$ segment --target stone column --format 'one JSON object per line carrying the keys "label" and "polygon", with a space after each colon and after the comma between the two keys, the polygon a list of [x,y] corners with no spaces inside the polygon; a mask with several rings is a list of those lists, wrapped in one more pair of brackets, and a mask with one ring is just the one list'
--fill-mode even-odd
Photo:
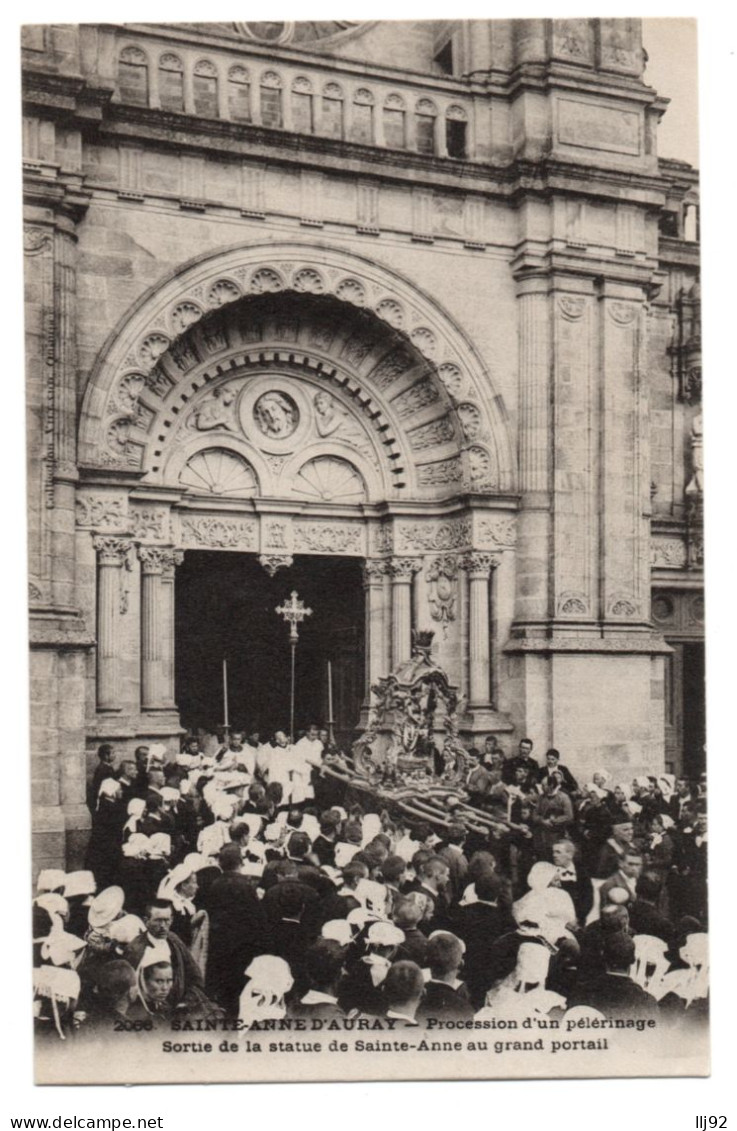
{"label": "stone column", "polygon": [[183,561],[183,553],[166,548],[152,547],[140,547],[138,551],[141,565],[141,711],[173,710],[174,706],[174,569]]}
{"label": "stone column", "polygon": [[392,670],[399,664],[409,659],[411,655],[411,596],[413,575],[421,568],[421,562],[416,559],[395,557],[390,560],[389,566],[392,582],[391,592],[392,598],[392,655],[391,660]]}
{"label": "stone column", "polygon": [[548,564],[550,531],[550,360],[552,344],[547,279],[533,278],[520,281],[518,289],[520,350],[519,441],[519,466],[521,505],[518,527],[516,621],[526,623],[543,622],[549,614]]}
{"label": "stone column", "polygon": [[72,223],[60,217],[54,243],[55,358],[56,362],[53,372],[53,469],[54,477],[52,523],[52,560],[54,601],[60,606],[75,606],[74,533],[75,484],[78,478],[76,462],[76,380],[77,372],[74,324],[76,308],[76,235]]}
{"label": "stone column", "polygon": [[121,571],[132,545],[131,541],[113,537],[99,536],[94,538],[94,546],[98,554],[97,621],[97,711],[120,711],[118,679],[118,663],[121,607]]}
{"label": "stone column", "polygon": [[468,575],[468,623],[469,645],[469,709],[490,708],[490,680],[489,583],[491,571],[498,563],[498,558],[490,553],[472,552],[463,557],[461,563]]}
{"label": "stone column", "polygon": [[363,566],[363,583],[365,594],[365,694],[366,704],[370,703],[371,688],[379,678],[386,676],[388,672],[384,666],[386,652],[385,637],[388,632],[387,613],[384,584],[387,572],[388,563],[381,559],[367,559]]}

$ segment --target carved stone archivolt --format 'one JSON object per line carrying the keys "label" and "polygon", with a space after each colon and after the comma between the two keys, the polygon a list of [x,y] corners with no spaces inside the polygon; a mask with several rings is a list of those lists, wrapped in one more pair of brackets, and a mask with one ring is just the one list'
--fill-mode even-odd
{"label": "carved stone archivolt", "polygon": [[485,448],[479,445],[473,445],[467,452],[469,486],[472,491],[494,491],[498,486],[498,477],[495,462],[490,452]]}
{"label": "carved stone archivolt", "polygon": [[[448,396],[466,398],[462,422],[466,439],[492,435],[497,455],[499,488],[514,490],[514,466],[507,426],[488,375],[461,333],[427,296],[394,274],[341,251],[319,248],[306,259],[304,245],[273,244],[234,250],[191,265],[135,311],[87,386],[78,448],[82,464],[159,471],[155,450],[161,415],[185,376],[189,379],[217,349],[236,349],[254,327],[239,316],[236,335],[212,318],[222,318],[229,306],[249,296],[282,292],[317,303],[330,295],[369,317],[364,331],[356,327],[347,339],[335,338],[332,326],[318,338],[322,347],[339,351],[340,362],[360,374],[365,390],[388,391],[416,368],[417,358],[426,360],[428,374],[399,391],[389,407],[402,429],[414,414]],[[212,388],[198,402],[190,427],[198,432],[235,430],[233,390]],[[326,402],[314,407],[323,429],[333,429],[346,445],[361,444],[353,420]],[[282,405],[265,405],[256,426],[278,441],[295,425]],[[386,349],[387,336],[403,333],[409,336],[391,352]],[[423,471],[423,486],[437,483]]]}

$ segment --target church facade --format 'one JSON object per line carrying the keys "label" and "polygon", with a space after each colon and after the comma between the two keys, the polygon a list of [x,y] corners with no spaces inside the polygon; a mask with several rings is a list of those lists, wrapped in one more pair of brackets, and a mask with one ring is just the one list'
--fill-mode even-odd
{"label": "church facade", "polygon": [[[230,659],[230,711],[239,726],[275,724],[260,713],[287,642],[285,624],[256,621],[296,587],[315,608],[305,627],[304,724],[334,706],[338,731],[347,737],[366,722],[371,684],[409,656],[412,628],[435,630],[433,655],[465,697],[462,731],[469,745],[494,732],[507,748],[529,734],[539,754],[552,745],[583,775],[601,765],[625,779],[650,770],[694,774],[703,769],[703,579],[698,174],[685,163],[657,158],[657,124],[667,105],[648,84],[639,20],[540,20],[39,26],[23,30],[23,76],[32,766],[36,868],[79,859],[89,826],[84,780],[98,744],[109,740],[119,753],[156,740],[176,750],[183,731],[207,724],[196,696],[199,679],[219,698],[222,659]],[[328,659],[335,685],[313,675]]]}

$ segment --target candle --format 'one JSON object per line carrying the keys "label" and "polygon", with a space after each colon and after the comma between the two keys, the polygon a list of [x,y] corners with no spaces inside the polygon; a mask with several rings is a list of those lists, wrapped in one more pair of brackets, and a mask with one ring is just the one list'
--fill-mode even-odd
{"label": "candle", "polygon": [[327,664],[328,684],[328,722],[333,723],[333,708],[332,685],[332,674],[331,663],[329,660]]}
{"label": "candle", "polygon": [[224,713],[224,725],[227,729],[229,726],[228,709],[228,694],[227,671],[227,661],[224,657],[223,662],[223,691]]}

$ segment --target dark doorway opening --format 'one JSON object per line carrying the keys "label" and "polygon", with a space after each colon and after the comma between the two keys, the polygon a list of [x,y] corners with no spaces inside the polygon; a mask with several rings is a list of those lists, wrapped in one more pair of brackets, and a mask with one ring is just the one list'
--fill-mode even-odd
{"label": "dark doorway opening", "polygon": [[348,558],[313,556],[295,557],[292,567],[279,569],[272,579],[254,555],[225,552],[188,551],[176,577],[176,694],[182,725],[189,731],[215,732],[223,723],[223,658],[228,662],[229,713],[231,729],[260,729],[263,738],[277,729],[289,730],[290,655],[288,626],[275,611],[296,590],[300,599],[314,611],[300,625],[296,664],[295,732],[305,728],[313,721],[328,723],[328,662],[332,663],[333,704],[336,738],[347,743],[358,724],[364,685],[364,597],[359,560]]}
{"label": "dark doorway opening", "polygon": [[683,645],[683,774],[691,779],[695,779],[706,770],[704,748],[706,737],[705,696],[705,648],[702,642],[690,642]]}

